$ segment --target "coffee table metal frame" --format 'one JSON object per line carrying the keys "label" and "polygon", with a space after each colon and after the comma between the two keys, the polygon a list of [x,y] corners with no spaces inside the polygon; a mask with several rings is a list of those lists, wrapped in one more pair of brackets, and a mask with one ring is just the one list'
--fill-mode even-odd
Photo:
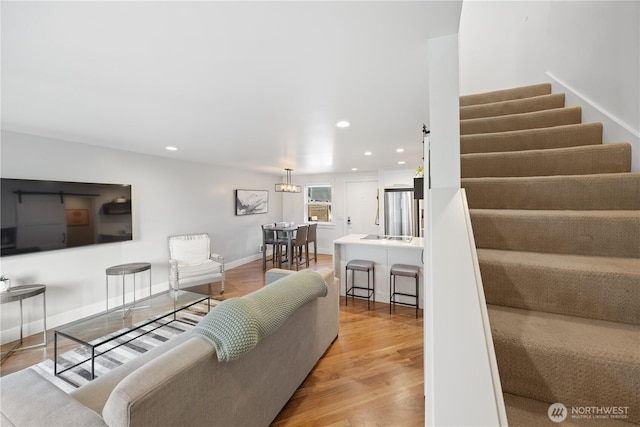
{"label": "coffee table metal frame", "polygon": [[[124,317],[114,311],[108,311],[62,326],[54,331],[54,375],[72,384],[78,386],[60,374],[91,360],[91,380],[95,379],[95,358],[157,329],[179,320],[175,315],[180,311],[202,302],[207,301],[207,312],[211,308],[209,296],[186,291],[169,291],[144,298],[145,310],[136,310],[135,315]],[[58,336],[69,339],[89,348],[92,355],[87,359],[58,371]],[[160,324],[150,330],[143,332],[139,335],[102,352],[97,352],[97,348],[107,343],[155,322]],[[174,317],[165,323],[164,318],[172,316]]]}

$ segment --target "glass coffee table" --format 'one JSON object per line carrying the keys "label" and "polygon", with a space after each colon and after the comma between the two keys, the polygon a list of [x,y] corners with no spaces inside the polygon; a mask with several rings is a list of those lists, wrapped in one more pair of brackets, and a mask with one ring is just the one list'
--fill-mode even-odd
{"label": "glass coffee table", "polygon": [[[145,334],[179,320],[176,315],[180,311],[206,301],[208,312],[210,308],[210,296],[187,291],[168,291],[139,300],[145,304],[123,317],[122,313],[115,311],[104,312],[57,328],[54,332],[54,375],[66,380],[61,374],[91,360],[91,379],[95,379],[95,358],[114,349],[110,348],[99,352],[99,347],[138,329],[142,328],[155,322],[157,326],[145,331],[125,342],[118,344],[123,345]],[[58,371],[58,336],[77,342],[90,350],[90,358]]]}

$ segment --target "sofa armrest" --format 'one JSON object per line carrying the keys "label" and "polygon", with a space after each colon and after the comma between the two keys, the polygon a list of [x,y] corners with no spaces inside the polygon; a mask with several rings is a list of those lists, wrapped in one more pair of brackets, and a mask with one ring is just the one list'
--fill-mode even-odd
{"label": "sofa armrest", "polygon": [[[211,400],[211,390],[193,385],[203,380],[203,373],[189,368],[200,361],[211,364],[215,361],[215,350],[203,340],[191,337],[184,342],[145,364],[122,380],[114,389],[104,406],[102,415],[109,426],[144,426],[165,425],[169,426],[192,425],[196,419],[203,424],[215,425],[205,418],[202,412],[191,413],[191,407]],[[190,413],[192,419],[187,420],[185,412]],[[215,383],[215,378],[205,377]]]}
{"label": "sofa armrest", "polygon": [[102,413],[105,404],[113,390],[121,381],[131,373],[140,367],[186,341],[191,337],[191,332],[185,332],[135,358],[71,392],[70,395],[85,406],[97,413]]}

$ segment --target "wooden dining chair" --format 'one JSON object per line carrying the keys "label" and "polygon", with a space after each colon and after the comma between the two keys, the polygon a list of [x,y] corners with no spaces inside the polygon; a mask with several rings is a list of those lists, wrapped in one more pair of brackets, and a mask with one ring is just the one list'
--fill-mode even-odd
{"label": "wooden dining chair", "polygon": [[277,262],[278,268],[282,268],[283,263],[287,262],[289,254],[288,253],[288,241],[287,232],[283,231],[276,231],[275,237],[276,241],[276,246]]}
{"label": "wooden dining chair", "polygon": [[313,257],[309,258],[309,262],[312,258],[317,264],[317,243],[316,239],[317,233],[317,223],[310,223],[309,226],[308,230],[306,250],[307,254],[309,254],[309,244],[313,242]]}
{"label": "wooden dining chair", "polygon": [[293,246],[292,251],[292,260],[296,266],[296,270],[299,270],[300,265],[303,264],[309,267],[308,248],[307,243],[308,229],[308,225],[301,225],[297,227],[296,236]]}
{"label": "wooden dining chair", "polygon": [[[280,266],[276,262],[278,259],[278,249],[276,236],[276,232],[267,227],[272,224],[268,224],[266,225],[262,225],[263,242],[262,247],[262,262],[263,270],[266,270],[266,266],[267,262],[271,262],[273,267]],[[270,258],[267,257],[267,248],[271,245],[272,254]]]}

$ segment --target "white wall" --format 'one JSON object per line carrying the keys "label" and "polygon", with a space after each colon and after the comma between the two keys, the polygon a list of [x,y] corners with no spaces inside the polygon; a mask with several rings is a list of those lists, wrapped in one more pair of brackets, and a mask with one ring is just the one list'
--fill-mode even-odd
{"label": "white wall", "polygon": [[462,10],[459,36],[460,62],[460,94],[468,94],[545,82],[553,83],[555,92],[567,92],[567,105],[583,105],[583,122],[600,121],[604,123],[604,142],[628,141],[633,145],[633,171],[640,171],[640,1],[540,1],[505,2],[489,1],[465,1]]}
{"label": "white wall", "polygon": [[544,73],[547,67],[548,47],[547,25],[550,6],[548,1],[531,2],[521,1],[500,2],[496,1],[464,1],[460,20],[459,39],[460,94],[481,92],[537,83],[546,82]]}
{"label": "white wall", "polygon": [[[275,176],[107,149],[3,131],[1,143],[1,177],[69,181],[131,184],[133,204],[133,241],[6,257],[2,258],[1,272],[11,277],[13,285],[40,283],[47,284],[48,328],[53,327],[104,309],[105,293],[105,269],[110,266],[132,262],[150,262],[152,266],[152,281],[155,292],[168,288],[168,250],[167,237],[174,234],[206,232],[212,236],[212,251],[225,255],[227,267],[233,267],[257,258],[262,238],[259,224],[279,221],[282,217],[282,195],[274,192],[274,183],[281,181]],[[269,213],[236,217],[234,189],[269,189]],[[18,304],[3,305],[1,315],[2,343],[17,338],[19,321]],[[34,309],[25,301],[25,323],[39,320],[24,331],[28,334],[38,332],[41,310],[37,299]]]}

